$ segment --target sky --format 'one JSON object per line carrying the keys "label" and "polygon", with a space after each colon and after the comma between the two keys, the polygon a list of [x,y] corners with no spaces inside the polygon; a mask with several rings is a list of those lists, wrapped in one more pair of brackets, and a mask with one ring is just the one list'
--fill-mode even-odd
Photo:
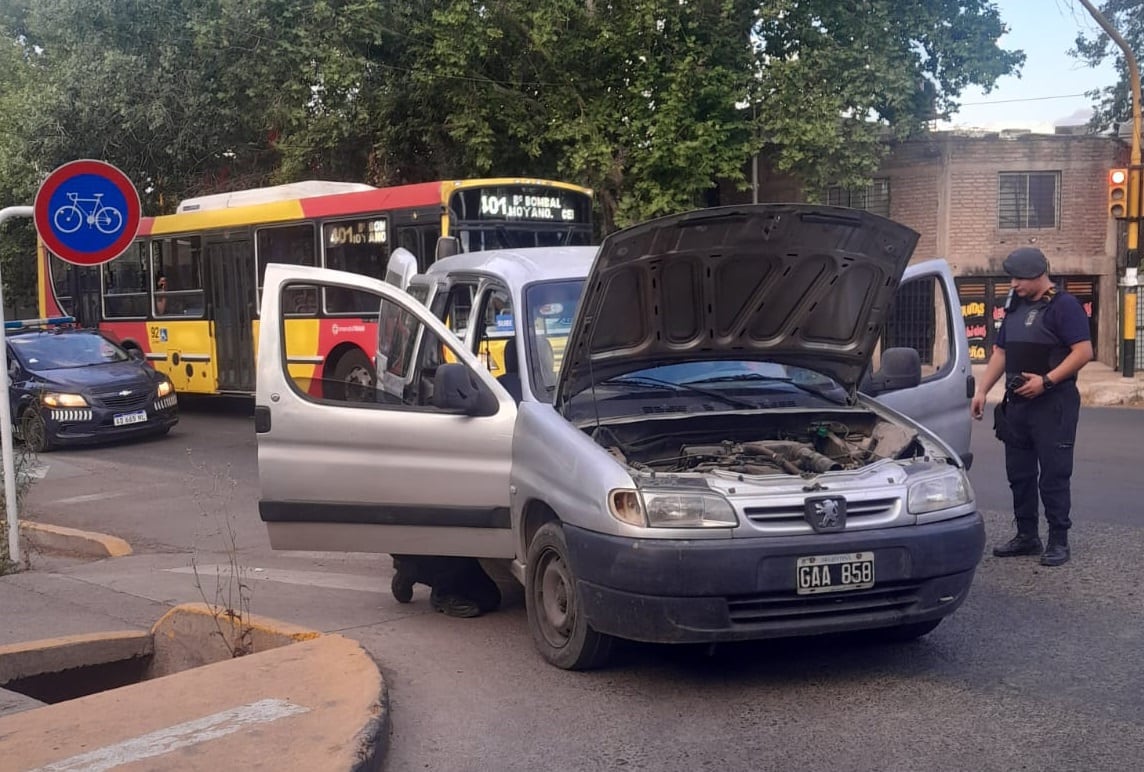
{"label": "sky", "polygon": [[961,96],[962,107],[949,124],[939,124],[938,128],[969,127],[993,130],[1022,129],[1051,133],[1055,125],[1085,123],[1091,114],[1092,100],[1082,95],[1086,91],[1111,85],[1117,80],[1113,62],[1109,59],[1095,69],[1068,55],[1080,31],[1091,37],[1100,29],[1078,0],[996,0],[1003,21],[1010,31],[999,40],[1001,48],[1023,50],[1027,56],[1019,76],[1006,76],[999,79],[994,89],[987,95],[977,88],[967,89]]}

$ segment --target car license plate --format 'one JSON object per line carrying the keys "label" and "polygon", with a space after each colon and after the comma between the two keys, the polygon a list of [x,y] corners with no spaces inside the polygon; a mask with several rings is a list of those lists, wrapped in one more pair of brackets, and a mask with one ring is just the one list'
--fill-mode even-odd
{"label": "car license plate", "polygon": [[148,418],[146,411],[135,411],[137,412],[116,415],[112,418],[114,426],[121,426],[146,422]]}
{"label": "car license plate", "polygon": [[874,552],[853,552],[841,554],[799,557],[796,563],[796,594],[816,594],[869,588],[874,586]]}

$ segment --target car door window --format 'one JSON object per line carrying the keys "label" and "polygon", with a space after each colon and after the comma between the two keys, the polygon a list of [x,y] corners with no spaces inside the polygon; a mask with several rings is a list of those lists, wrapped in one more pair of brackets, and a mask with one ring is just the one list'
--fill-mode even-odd
{"label": "car door window", "polygon": [[949,305],[944,286],[938,276],[926,275],[903,282],[899,287],[894,304],[887,319],[871,364],[873,370],[880,370],[881,352],[888,348],[903,347],[912,348],[918,352],[922,368],[922,382],[942,377],[955,358],[953,330],[948,311]]}
{"label": "car door window", "polygon": [[[283,320],[279,329],[284,350],[283,365],[289,380],[297,392],[312,401],[335,402],[362,409],[392,409],[437,410],[433,403],[434,380],[437,368],[447,356],[457,360],[453,343],[445,341],[424,326],[410,310],[400,303],[368,290],[337,287],[343,294],[352,293],[355,307],[376,309],[376,314],[364,313],[361,323],[346,324],[339,320],[337,331],[331,326],[331,334],[338,337],[337,345],[343,346],[354,340],[375,354],[376,386],[363,395],[361,388],[347,390],[344,373],[339,377],[338,369],[324,367],[324,360],[335,355],[316,356],[322,335],[307,334],[306,328],[285,325]],[[313,284],[282,284],[282,299],[292,297],[300,287],[314,288]],[[328,291],[336,288],[328,286],[320,288]]]}
{"label": "car door window", "polygon": [[506,373],[505,352],[506,346],[513,341],[515,333],[514,311],[511,296],[506,288],[491,284],[483,289],[478,299],[479,307],[477,333],[473,341],[473,350],[493,375],[499,377]]}

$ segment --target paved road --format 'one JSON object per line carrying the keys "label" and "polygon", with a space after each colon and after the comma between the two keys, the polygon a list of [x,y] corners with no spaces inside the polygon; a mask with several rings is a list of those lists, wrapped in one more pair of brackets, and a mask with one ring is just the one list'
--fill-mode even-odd
{"label": "paved road", "polygon": [[[629,645],[607,671],[570,674],[545,665],[532,649],[518,591],[503,611],[475,620],[451,620],[430,612],[423,587],[411,605],[398,605],[385,591],[390,573],[386,557],[270,553],[256,513],[255,449],[250,418],[241,406],[225,414],[190,411],[169,439],[153,443],[50,455],[51,470],[29,500],[48,522],[107,530],[136,544],[137,556],[104,562],[43,561],[37,583],[40,594],[134,622],[164,603],[201,599],[190,572],[193,557],[208,593],[227,577],[226,522],[232,523],[254,612],[348,635],[361,641],[380,661],[390,685],[394,714],[389,770],[680,769],[983,770],[1140,768],[1144,762],[1144,675],[1137,664],[1144,644],[1144,598],[1137,577],[1144,532],[1137,519],[1140,482],[1131,454],[1144,429],[1144,411],[1101,409],[1084,410],[1078,456],[1076,561],[1061,569],[1042,569],[1034,560],[985,558],[967,605],[924,640],[905,646],[870,646],[850,638],[686,649]],[[1009,518],[997,444],[978,430],[974,479],[992,542],[1009,536]],[[187,449],[206,469],[194,475],[185,472]]]}

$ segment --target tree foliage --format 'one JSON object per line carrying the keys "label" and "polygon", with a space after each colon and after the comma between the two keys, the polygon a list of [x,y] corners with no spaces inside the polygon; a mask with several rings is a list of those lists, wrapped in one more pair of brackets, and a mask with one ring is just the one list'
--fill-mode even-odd
{"label": "tree foliage", "polygon": [[147,214],[169,211],[184,196],[310,177],[384,184],[485,174],[562,178],[597,190],[604,229],[701,204],[719,180],[745,185],[744,169],[755,152],[812,186],[868,178],[882,156],[886,138],[907,136],[955,109],[958,96],[969,84],[987,87],[1020,65],[1023,55],[996,46],[1005,26],[988,0],[493,0],[0,0],[6,137],[0,140],[0,192],[26,200],[46,172],[65,161],[91,156],[117,164],[138,183]]}
{"label": "tree foliage", "polygon": [[[1118,82],[1101,90],[1089,92],[1097,101],[1093,119],[1094,127],[1101,130],[1107,129],[1116,124],[1131,122],[1131,94],[1128,65],[1122,51],[1107,34],[1102,33],[1091,37],[1079,35],[1076,41],[1076,53],[1082,59],[1095,66],[1110,58],[1114,59],[1119,75]],[[1144,57],[1144,5],[1137,0],[1105,0],[1104,4],[1094,3],[1125,41],[1133,52],[1139,65],[1144,65],[1139,57]]]}

